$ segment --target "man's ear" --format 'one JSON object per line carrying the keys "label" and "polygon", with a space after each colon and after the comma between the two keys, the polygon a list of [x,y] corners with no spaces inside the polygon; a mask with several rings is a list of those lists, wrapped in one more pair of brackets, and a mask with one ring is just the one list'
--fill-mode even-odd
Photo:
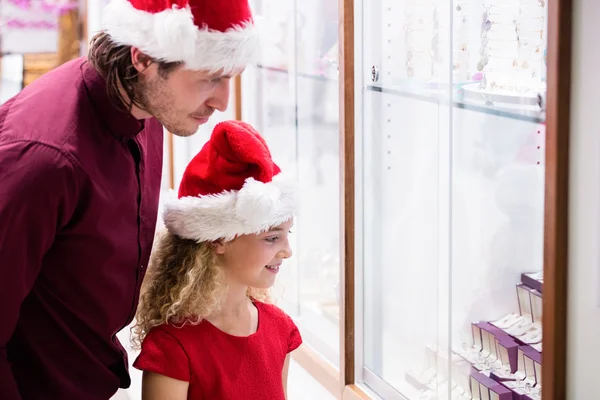
{"label": "man's ear", "polygon": [[141,51],[139,48],[132,46],[130,51],[132,63],[133,67],[140,73],[146,70],[152,63],[152,59]]}

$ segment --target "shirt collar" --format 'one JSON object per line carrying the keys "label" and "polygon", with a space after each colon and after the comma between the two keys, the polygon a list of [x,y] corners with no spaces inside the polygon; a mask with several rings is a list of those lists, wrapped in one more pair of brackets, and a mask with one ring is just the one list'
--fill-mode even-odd
{"label": "shirt collar", "polygon": [[144,127],[144,121],[136,119],[132,114],[122,111],[115,107],[108,96],[105,79],[86,61],[82,64],[81,69],[83,80],[88,92],[88,96],[100,118],[105,122],[112,135],[119,139],[125,140],[133,137],[139,133]]}

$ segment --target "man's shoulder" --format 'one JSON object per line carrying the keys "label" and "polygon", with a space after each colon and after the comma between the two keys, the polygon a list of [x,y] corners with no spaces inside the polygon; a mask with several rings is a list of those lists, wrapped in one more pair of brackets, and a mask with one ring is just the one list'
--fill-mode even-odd
{"label": "man's shoulder", "polygon": [[9,140],[38,141],[59,147],[63,145],[77,128],[81,116],[86,114],[86,110],[91,108],[80,70],[84,59],[76,59],[62,65],[42,76],[0,107],[0,142]]}

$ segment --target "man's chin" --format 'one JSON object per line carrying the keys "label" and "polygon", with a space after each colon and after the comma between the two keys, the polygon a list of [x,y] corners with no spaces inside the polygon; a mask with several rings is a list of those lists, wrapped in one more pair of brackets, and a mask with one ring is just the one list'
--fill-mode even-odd
{"label": "man's chin", "polygon": [[191,128],[173,127],[168,126],[170,125],[163,124],[163,125],[167,131],[168,131],[174,135],[180,137],[187,137],[192,136],[197,133],[199,126],[196,127],[196,129]]}

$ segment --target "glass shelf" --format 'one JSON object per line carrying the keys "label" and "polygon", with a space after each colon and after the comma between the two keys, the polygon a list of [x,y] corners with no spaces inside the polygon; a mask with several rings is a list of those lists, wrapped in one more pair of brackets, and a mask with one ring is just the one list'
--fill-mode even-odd
{"label": "glass shelf", "polygon": [[[486,105],[486,101],[482,98],[479,102],[462,98],[461,100],[456,100],[452,101],[453,107],[496,116],[536,123],[545,123],[545,111],[538,106],[531,105],[527,108],[520,104],[516,104],[512,107],[506,106],[502,106]],[[441,105],[448,105],[448,99],[441,96],[447,93],[447,90],[428,89],[420,87],[384,87],[380,85],[366,85],[367,91],[385,93],[396,96],[432,103],[438,103]],[[458,89],[454,95],[454,99],[463,97],[461,93],[462,89]],[[544,103],[543,96],[540,102]]]}
{"label": "glass shelf", "polygon": [[337,75],[335,78],[320,73],[314,72],[290,72],[288,69],[279,67],[268,66],[260,64],[255,65],[255,68],[262,70],[287,75],[291,73],[296,76],[300,78],[305,78],[322,81],[331,82],[338,82]]}

